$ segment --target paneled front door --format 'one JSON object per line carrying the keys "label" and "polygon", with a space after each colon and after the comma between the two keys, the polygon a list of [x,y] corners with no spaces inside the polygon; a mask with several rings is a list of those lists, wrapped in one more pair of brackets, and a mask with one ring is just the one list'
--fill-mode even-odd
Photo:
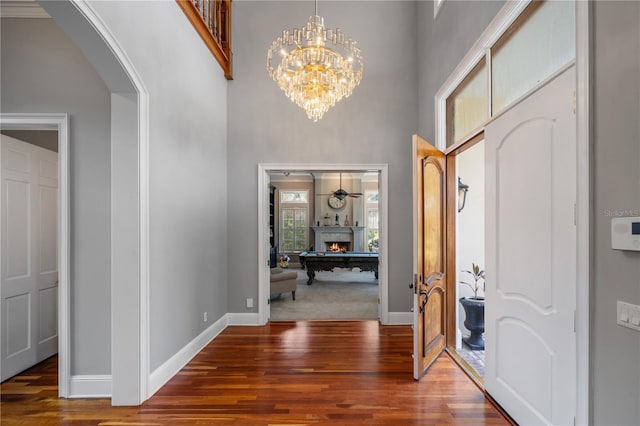
{"label": "paneled front door", "polygon": [[417,381],[423,376],[428,368],[444,349],[446,344],[445,333],[445,298],[446,278],[444,274],[445,268],[445,228],[446,214],[445,191],[445,155],[419,136],[413,135],[413,172],[414,246],[413,250],[414,264],[414,281],[412,285],[414,290],[413,314],[414,318],[414,377]]}

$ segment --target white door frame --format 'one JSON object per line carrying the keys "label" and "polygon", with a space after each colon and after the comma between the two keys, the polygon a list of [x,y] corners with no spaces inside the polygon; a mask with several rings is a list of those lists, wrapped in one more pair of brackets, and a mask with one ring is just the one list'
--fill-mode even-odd
{"label": "white door frame", "polygon": [[69,386],[70,362],[70,300],[69,277],[70,265],[69,188],[69,166],[70,150],[67,114],[0,114],[0,130],[56,130],[58,134],[58,184],[59,188],[58,201],[57,246],[58,254],[58,391],[59,397],[67,397]]}
{"label": "white door frame", "polygon": [[360,171],[367,170],[379,172],[379,208],[380,220],[379,237],[380,241],[379,256],[379,272],[378,276],[380,301],[379,311],[380,315],[379,321],[383,324],[389,324],[388,294],[388,164],[372,164],[298,163],[258,163],[258,233],[259,237],[258,252],[258,324],[262,325],[267,323],[269,319],[267,302],[269,298],[269,283],[265,278],[265,274],[261,272],[268,267],[269,253],[263,241],[263,237],[267,231],[266,227],[268,210],[265,204],[267,187],[266,183],[269,179],[268,173],[274,171]]}
{"label": "white door frame", "polygon": [[[591,199],[590,194],[590,165],[589,80],[589,42],[591,3],[577,0],[575,4],[576,30],[576,56],[575,60],[576,72],[576,94],[577,182],[576,195],[577,257],[576,310],[576,424],[590,424],[589,397],[590,376],[589,371],[589,320],[590,316],[589,303],[590,274],[589,269],[590,250],[589,245],[590,236],[589,229]],[[435,124],[436,146],[447,153],[456,149],[459,144],[446,148],[446,99],[485,54],[488,48],[504,34],[532,0],[508,1],[481,35],[436,94],[435,99]],[[483,123],[481,127],[471,132],[476,133],[482,130],[487,123]]]}

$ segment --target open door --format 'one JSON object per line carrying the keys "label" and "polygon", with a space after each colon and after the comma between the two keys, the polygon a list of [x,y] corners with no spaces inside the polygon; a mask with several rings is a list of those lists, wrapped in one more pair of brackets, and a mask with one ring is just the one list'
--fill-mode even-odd
{"label": "open door", "polygon": [[4,135],[0,135],[1,158],[0,201],[0,237],[2,256],[0,284],[1,340],[0,375],[2,382],[58,352],[58,261],[57,239],[58,177],[58,153]]}
{"label": "open door", "polygon": [[444,273],[445,263],[445,222],[446,218],[445,187],[445,155],[419,136],[413,135],[413,180],[414,240],[413,254],[414,262],[414,276],[412,287],[414,291],[413,314],[414,349],[413,353],[414,363],[414,379],[419,380],[428,368],[442,352],[446,346],[445,331],[445,290],[446,286]]}
{"label": "open door", "polygon": [[571,67],[488,125],[486,129],[486,288],[486,366],[485,389],[510,415],[519,425],[562,425],[575,424],[576,397],[576,338],[575,334],[577,233],[574,219],[576,198],[576,126],[573,103],[575,86],[575,68]]}

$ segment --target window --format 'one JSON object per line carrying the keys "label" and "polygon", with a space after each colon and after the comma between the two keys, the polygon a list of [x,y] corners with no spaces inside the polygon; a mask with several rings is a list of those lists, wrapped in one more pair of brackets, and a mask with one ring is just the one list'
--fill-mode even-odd
{"label": "window", "polygon": [[286,252],[301,251],[306,250],[307,244],[308,229],[307,218],[307,208],[282,208],[282,251]]}
{"label": "window", "polygon": [[308,191],[304,190],[298,190],[296,191],[281,191],[280,202],[283,203],[308,203]]}
{"label": "window", "polygon": [[378,252],[379,246],[379,213],[377,208],[367,208],[367,244],[369,251],[374,252]]}
{"label": "window", "polygon": [[379,248],[379,226],[378,191],[365,191],[366,224],[367,246],[369,251],[374,252],[378,252]]}
{"label": "window", "polygon": [[458,66],[460,70],[451,75],[436,95],[436,145],[443,151],[457,146],[476,134],[490,119],[514,104],[517,100],[571,63],[575,58],[575,1],[538,1],[506,2],[508,20],[495,25],[491,24],[490,31],[486,31]]}
{"label": "window", "polygon": [[473,130],[478,127],[486,121],[488,117],[487,70],[483,59],[463,81],[447,100],[447,115],[451,117],[447,131],[448,138],[447,143],[447,147],[452,145]]}
{"label": "window", "polygon": [[491,48],[492,68],[492,113],[497,113],[575,58],[575,3],[566,1],[548,1],[541,4],[534,2],[515,23],[510,31]]}

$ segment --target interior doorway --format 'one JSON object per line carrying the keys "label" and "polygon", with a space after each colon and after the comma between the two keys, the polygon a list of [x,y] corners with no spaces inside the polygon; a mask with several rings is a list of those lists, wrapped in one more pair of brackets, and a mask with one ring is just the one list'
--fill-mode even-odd
{"label": "interior doorway", "polygon": [[3,257],[0,290],[2,301],[2,360],[0,364],[1,380],[5,380],[56,354],[58,350],[57,316],[58,304],[57,226],[58,178],[57,131],[14,131],[4,130],[0,135],[1,179],[0,238]]}
{"label": "interior doorway", "polygon": [[[365,234],[366,225],[366,204],[357,206],[352,203],[348,210],[345,206],[350,202],[345,200],[345,205],[329,215],[331,226],[352,230],[357,228],[362,234],[354,239],[352,248],[358,248],[369,253],[369,244],[378,245],[376,255],[378,259],[377,269],[376,316],[383,324],[388,323],[387,245],[387,201],[386,194],[388,182],[388,166],[384,164],[259,164],[259,213],[259,234],[263,236],[259,249],[259,300],[258,307],[259,323],[264,324],[271,318],[271,298],[270,285],[272,248],[274,244],[281,246],[284,242],[281,220],[270,217],[271,203],[275,205],[273,187],[286,173],[290,177],[302,174],[318,176],[318,191],[313,188],[309,203],[313,205],[312,211],[307,208],[307,217],[309,236],[313,230],[313,238],[308,237],[307,243],[297,246],[298,252],[304,247],[309,252],[314,252],[318,243],[315,231],[324,227],[326,213],[332,208],[328,201],[336,190],[343,189],[350,193],[363,193],[357,197],[346,196],[347,199],[362,199],[366,197],[368,184],[364,176],[377,176],[377,182],[370,183],[377,186],[377,242],[373,236],[369,242],[369,233]],[[357,182],[349,182],[350,187],[346,189],[347,184],[346,180],[347,174],[359,177]],[[302,285],[306,287],[309,276],[306,271],[301,271]],[[289,255],[290,263],[297,267],[300,263],[299,252],[297,258]],[[358,277],[356,270],[347,272],[360,278],[371,275],[367,272]],[[320,273],[325,275],[334,273],[329,271],[318,271],[314,277]],[[280,228],[273,226],[274,221],[279,223]],[[340,173],[344,181],[340,184]],[[315,191],[322,195],[316,197]],[[337,225],[335,215],[338,214]],[[280,262],[280,254],[276,259]],[[343,225],[346,219],[347,226]],[[325,251],[324,245],[320,248]],[[273,175],[275,182],[271,181]],[[279,252],[284,251],[279,247]]]}
{"label": "interior doorway", "polygon": [[[65,114],[1,114],[0,119],[0,130],[3,134],[2,182],[3,204],[1,213],[3,225],[9,225],[12,220],[10,213],[14,210],[27,208],[21,228],[11,225],[12,235],[2,233],[3,262],[0,271],[2,278],[2,317],[13,321],[2,321],[3,351],[3,380],[57,353],[58,357],[58,390],[60,396],[66,396],[68,389],[69,359],[69,280],[69,216],[68,207],[69,185],[68,162],[69,158],[68,119]],[[7,253],[11,242],[13,266],[22,265],[26,268],[23,274],[11,270]],[[30,239],[24,251],[17,250],[20,233],[15,233],[21,229],[27,232],[22,236]],[[17,198],[9,207],[11,199],[8,195],[11,186]],[[32,202],[20,203],[20,194],[32,198]],[[7,346],[11,340],[16,346],[12,352]],[[35,250],[27,250],[32,243]],[[9,226],[3,226],[3,230],[9,231]],[[19,283],[11,278],[19,278]]]}
{"label": "interior doorway", "polygon": [[[269,229],[270,251],[270,321],[331,320],[379,320],[378,300],[379,296],[377,267],[370,267],[356,260],[363,256],[377,261],[379,250],[379,171],[320,171],[301,170],[297,171],[269,171],[270,182]],[[324,260],[337,259],[330,264],[312,263],[316,254],[322,254]],[[347,256],[360,256],[357,258],[347,260]]]}

